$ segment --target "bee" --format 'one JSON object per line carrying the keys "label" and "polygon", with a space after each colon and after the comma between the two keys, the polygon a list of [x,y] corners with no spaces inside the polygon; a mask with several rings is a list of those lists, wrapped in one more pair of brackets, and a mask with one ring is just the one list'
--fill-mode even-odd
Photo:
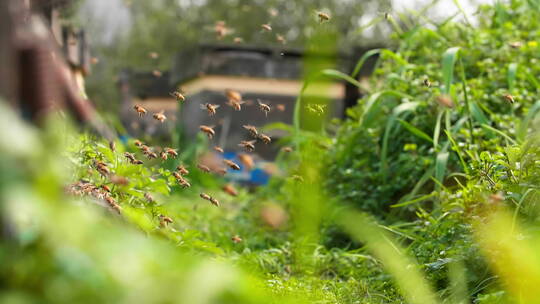
{"label": "bee", "polygon": [[220,153],[224,153],[224,150],[219,146],[215,146],[214,149],[216,152]]}
{"label": "bee", "polygon": [[152,73],[155,77],[159,78],[162,77],[162,72],[158,70],[153,70]]}
{"label": "bee", "polygon": [[253,140],[251,141],[240,141],[242,142],[238,145],[240,146],[244,148],[245,148],[246,151],[251,152],[255,150],[255,148],[254,143],[257,141]]}
{"label": "bee", "polygon": [[282,150],[284,152],[289,153],[293,151],[292,147],[286,146],[287,147],[283,147]]}
{"label": "bee", "polygon": [[424,86],[429,87],[427,88],[431,87],[431,83],[428,78],[425,78],[423,81]]}
{"label": "bee", "polygon": [[210,168],[206,166],[201,164],[197,164],[197,168],[206,173],[209,173],[211,171]]}
{"label": "bee", "polygon": [[137,105],[135,105],[134,108],[137,113],[138,113],[139,117],[140,117],[144,116],[147,112],[147,110],[141,106]]}
{"label": "bee", "polygon": [[146,155],[148,159],[154,159],[158,157],[156,153],[154,152],[149,152],[144,154]]}
{"label": "bee", "polygon": [[181,174],[177,172],[173,172],[173,177],[174,175],[175,179],[179,180],[182,179],[182,175]]}
{"label": "bee", "polygon": [[174,158],[176,158],[178,155],[177,151],[175,150],[177,149],[168,148],[170,147],[165,147],[164,150],[168,155]]}
{"label": "bee", "polygon": [[135,146],[139,147],[143,145],[141,141],[139,140],[135,140],[134,143]]}
{"label": "bee", "polygon": [[185,97],[183,94],[178,91],[175,91],[169,94],[176,99],[176,100],[180,102],[184,102],[186,98]]}
{"label": "bee", "polygon": [[106,185],[104,184],[100,186],[103,190],[110,193],[111,191],[111,189]]}
{"label": "bee", "polygon": [[504,94],[503,97],[505,100],[511,104],[513,104],[515,101],[513,96],[509,94]]}
{"label": "bee", "polygon": [[230,160],[226,159],[224,159],[223,162],[232,169],[235,170],[240,170],[240,166],[234,162]]}
{"label": "bee", "polygon": [[141,151],[146,154],[147,153],[149,153],[151,151],[149,147],[148,146],[143,144],[143,145],[140,146]]}
{"label": "bee", "polygon": [[270,24],[262,24],[261,27],[262,29],[269,32],[272,31],[272,28]]}
{"label": "bee", "polygon": [[454,106],[454,104],[450,96],[446,95],[438,95],[436,99],[439,104],[444,107],[449,108],[453,108]]}
{"label": "bee", "polygon": [[95,57],[92,57],[90,60],[91,64],[96,65],[98,62],[99,64],[99,58]]}
{"label": "bee", "polygon": [[326,105],[313,104],[309,104],[307,107],[308,111],[309,111],[319,116],[323,115],[325,111]]}
{"label": "bee", "polygon": [[286,44],[286,40],[284,36],[279,34],[276,34],[276,41],[282,44]]}
{"label": "bee", "polygon": [[237,235],[235,235],[231,237],[231,239],[234,243],[238,243],[242,242],[242,238],[239,236]]}
{"label": "bee", "polygon": [[124,185],[124,186],[129,184],[129,182],[127,178],[122,176],[114,175],[110,177],[110,181],[114,184],[119,185]]}
{"label": "bee", "polygon": [[230,33],[230,31],[226,26],[225,22],[223,21],[217,21],[214,27],[214,31],[216,34],[218,39],[220,40],[224,37]]}
{"label": "bee", "polygon": [[206,110],[208,112],[209,116],[214,116],[216,113],[216,109],[220,107],[220,105],[213,104],[207,103],[200,105],[201,109]]}
{"label": "bee", "polygon": [[266,135],[261,133],[258,138],[266,144],[269,144],[271,142],[271,138],[270,137]]}
{"label": "bee", "polygon": [[114,141],[109,141],[109,147],[112,152],[115,152],[116,150],[116,145]]}
{"label": "bee", "polygon": [[249,132],[252,137],[257,138],[258,138],[258,131],[255,126],[249,125],[243,125],[244,130],[245,129]]}
{"label": "bee", "polygon": [[182,188],[187,188],[191,187],[191,185],[185,178],[181,177],[181,178],[177,180],[179,184]]}
{"label": "bee", "polygon": [[105,200],[110,207],[119,213],[121,212],[121,208],[113,198],[109,196],[105,196]]}
{"label": "bee", "polygon": [[212,139],[214,136],[215,135],[214,126],[210,126],[202,125],[199,127],[202,132],[206,134],[209,139]]}
{"label": "bee", "polygon": [[219,207],[220,205],[219,201],[216,199],[212,197],[211,196],[210,201],[214,206]]}
{"label": "bee", "polygon": [[257,100],[258,103],[261,110],[261,111],[265,112],[265,117],[270,112],[271,108],[268,104],[263,103],[259,100]]}
{"label": "bee", "polygon": [[160,225],[162,227],[164,227],[168,225],[168,224],[172,224],[173,222],[173,220],[169,217],[163,215],[159,215]]}
{"label": "bee", "polygon": [[94,164],[97,170],[102,176],[106,176],[110,174],[110,171],[106,164],[100,161],[94,161]]}
{"label": "bee", "polygon": [[227,173],[227,169],[225,168],[218,168],[220,169],[216,169],[215,172],[215,173],[220,175],[223,176]]}
{"label": "bee", "polygon": [[143,163],[143,161],[139,160],[135,160],[130,163],[137,165],[142,165]]}
{"label": "bee", "polygon": [[166,152],[162,151],[160,153],[160,158],[165,161],[168,159],[168,154]]}
{"label": "bee", "polygon": [[281,112],[284,112],[286,108],[284,104],[277,104],[276,107],[277,110]]}
{"label": "bee", "polygon": [[189,171],[182,165],[180,165],[176,167],[177,171],[182,175],[186,175],[189,174]]}
{"label": "bee", "polygon": [[518,41],[514,41],[516,42],[512,42],[508,43],[509,46],[515,49],[517,49],[521,47],[523,45],[522,42]]}
{"label": "bee", "polygon": [[211,197],[211,196],[205,193],[200,193],[200,197],[203,199],[210,201]]}
{"label": "bee", "polygon": [[322,12],[318,12],[317,15],[319,19],[319,22],[322,23],[326,21],[329,21],[330,19],[330,15],[326,13]]}
{"label": "bee", "polygon": [[151,52],[147,55],[152,59],[157,59],[159,56],[160,55],[156,52]]}
{"label": "bee", "polygon": [[234,101],[238,102],[242,101],[242,95],[238,92],[230,89],[226,89],[225,91],[226,97],[227,97],[229,101]]}
{"label": "bee", "polygon": [[244,40],[240,37],[235,37],[233,40],[234,43],[239,44],[244,42]]}
{"label": "bee", "polygon": [[153,197],[152,197],[150,193],[146,192],[144,194],[144,198],[149,202],[151,203],[155,201]]}
{"label": "bee", "polygon": [[231,106],[235,111],[241,111],[241,105],[245,103],[244,101],[239,101],[229,100],[227,103],[227,105]]}
{"label": "bee", "polygon": [[158,113],[153,114],[153,118],[161,122],[162,123],[168,118],[163,114],[164,112],[163,110]]}
{"label": "bee", "polygon": [[223,186],[222,189],[224,192],[232,196],[237,196],[238,194],[238,192],[232,184],[227,184]]}
{"label": "bee", "polygon": [[253,158],[249,155],[244,153],[240,153],[239,155],[238,153],[238,158],[243,165],[249,170],[250,170],[254,167],[254,163]]}
{"label": "bee", "polygon": [[130,162],[134,162],[136,160],[134,154],[127,152],[125,152],[124,155]]}

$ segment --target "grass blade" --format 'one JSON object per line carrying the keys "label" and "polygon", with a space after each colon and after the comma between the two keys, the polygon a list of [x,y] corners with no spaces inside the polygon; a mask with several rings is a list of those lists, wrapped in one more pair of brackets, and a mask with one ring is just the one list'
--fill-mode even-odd
{"label": "grass blade", "polygon": [[421,130],[412,125],[404,120],[398,119],[399,123],[403,125],[407,130],[416,136],[425,140],[433,144],[433,141],[431,137]]}
{"label": "grass blade", "polygon": [[508,87],[509,91],[513,91],[514,87],[515,87],[515,83],[517,72],[518,67],[517,63],[512,63],[508,66],[507,79]]}
{"label": "grass blade", "polygon": [[536,101],[534,105],[530,108],[527,114],[524,119],[520,120],[520,121],[516,135],[518,140],[523,141],[525,138],[527,134],[527,130],[529,126],[530,122],[536,115],[540,109],[540,100]]}
{"label": "grass blade", "polygon": [[440,184],[443,184],[443,182],[446,172],[446,168],[449,156],[449,154],[447,151],[443,151],[438,153],[436,157],[435,172],[435,180],[439,182],[436,185],[437,190],[441,189],[440,188]]}
{"label": "grass blade", "polygon": [[496,133],[500,135],[513,144],[517,144],[517,142],[509,136],[503,132],[497,129],[485,124],[482,124],[481,127],[489,131],[495,132]]}
{"label": "grass blade", "polygon": [[450,87],[452,83],[455,63],[460,49],[459,47],[454,47],[447,49],[443,55],[442,65],[443,77],[443,82],[444,86],[442,90],[444,94],[448,94],[450,91]]}
{"label": "grass blade", "polygon": [[356,78],[358,75],[361,69],[367,60],[371,57],[375,55],[378,55],[381,51],[381,49],[374,49],[369,51],[368,51],[363,54],[357,63],[351,75],[351,77]]}

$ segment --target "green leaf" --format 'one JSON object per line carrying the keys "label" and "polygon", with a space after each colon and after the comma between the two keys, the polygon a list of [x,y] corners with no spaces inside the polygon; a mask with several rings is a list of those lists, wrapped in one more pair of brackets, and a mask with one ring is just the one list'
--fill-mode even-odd
{"label": "green leaf", "polygon": [[482,124],[481,127],[489,131],[495,132],[496,133],[500,135],[513,144],[517,144],[517,142],[509,136],[503,132],[497,129],[485,124]]}
{"label": "green leaf", "polygon": [[381,49],[374,49],[368,51],[363,54],[357,63],[351,75],[351,77],[356,78],[358,75],[365,62],[371,57],[375,55],[378,55],[381,51]]}
{"label": "green leaf", "polygon": [[447,49],[443,55],[442,65],[443,75],[443,82],[444,86],[442,92],[447,95],[450,91],[450,87],[452,83],[455,63],[460,49],[459,47],[454,47]]}
{"label": "green leaf", "polygon": [[527,130],[531,121],[532,121],[537,114],[540,109],[540,100],[539,100],[535,102],[535,103],[529,110],[526,115],[525,118],[520,120],[518,127],[517,133],[516,135],[518,140],[523,141],[525,138],[527,134]]}
{"label": "green leaf", "polygon": [[407,130],[416,136],[425,140],[433,144],[433,141],[431,137],[424,132],[407,122],[403,120],[399,119],[398,118],[399,123],[403,125]]}
{"label": "green leaf", "polygon": [[[442,184],[446,173],[446,169],[449,156],[449,152],[445,151],[443,151],[438,153],[436,157],[435,172],[435,179],[441,184]],[[436,186],[437,190],[440,189],[440,185],[438,183]]]}

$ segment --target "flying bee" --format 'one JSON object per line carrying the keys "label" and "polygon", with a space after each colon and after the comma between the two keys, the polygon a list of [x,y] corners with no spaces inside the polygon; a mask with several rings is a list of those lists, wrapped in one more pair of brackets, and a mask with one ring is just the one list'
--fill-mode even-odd
{"label": "flying bee", "polygon": [[175,91],[169,94],[176,99],[176,100],[180,102],[184,102],[186,99],[184,95],[180,92],[179,91]]}
{"label": "flying bee", "polygon": [[515,101],[513,96],[509,94],[504,94],[503,97],[505,100],[511,104],[513,104]]}
{"label": "flying bee", "polygon": [[219,201],[216,199],[212,197],[210,197],[210,202],[215,206],[219,207],[220,205]]}
{"label": "flying bee", "polygon": [[163,110],[157,113],[153,114],[153,118],[161,122],[162,123],[168,118],[164,115],[164,111]]}
{"label": "flying bee", "polygon": [[134,145],[138,147],[142,146],[142,142],[139,140],[135,140],[134,143]]}
{"label": "flying bee", "polygon": [[222,187],[222,189],[223,191],[232,196],[236,196],[238,195],[238,191],[236,190],[232,184],[227,184]]}
{"label": "flying bee", "polygon": [[112,152],[115,152],[116,150],[116,145],[114,141],[109,141],[109,147]]}
{"label": "flying bee", "polygon": [[185,175],[189,174],[189,171],[182,165],[180,165],[176,167],[176,169],[181,175]]}
{"label": "flying bee", "polygon": [[135,160],[130,163],[137,165],[142,165],[143,163],[143,161],[139,160]]}
{"label": "flying bee", "polygon": [[160,158],[165,161],[168,159],[168,154],[166,152],[162,151],[160,153]]}
{"label": "flying bee", "polygon": [[147,112],[147,110],[141,106],[137,105],[135,105],[134,108],[137,113],[138,113],[139,117],[140,117],[144,116]]}
{"label": "flying bee", "polygon": [[230,89],[226,89],[225,92],[225,94],[229,101],[234,101],[238,102],[242,101],[242,95],[237,91],[235,91]]}
{"label": "flying bee", "polygon": [[330,19],[330,15],[326,13],[322,12],[318,12],[317,15],[319,19],[319,22],[322,23],[326,21],[329,21]]}
{"label": "flying bee", "polygon": [[181,174],[177,172],[173,172],[173,174],[174,178],[178,180],[181,179],[182,179],[182,175]]}
{"label": "flying bee", "polygon": [[276,34],[276,41],[282,44],[286,44],[286,40],[284,36],[279,34]]}
{"label": "flying bee", "polygon": [[130,162],[132,162],[136,160],[134,154],[127,152],[125,152],[124,155]]}
{"label": "flying bee", "polygon": [[285,146],[287,147],[283,147],[282,150],[284,152],[289,153],[293,151],[292,147],[291,147]]}
{"label": "flying bee", "polygon": [[277,104],[276,107],[277,110],[281,112],[284,112],[286,108],[284,104]]}
{"label": "flying bee", "polygon": [[224,150],[219,146],[215,146],[214,149],[216,152],[220,153],[224,153]]}
{"label": "flying bee", "polygon": [[150,152],[150,148],[146,145],[142,144],[144,145],[142,145],[139,147],[143,153],[147,153]]}
{"label": "flying bee", "polygon": [[202,132],[206,134],[209,139],[212,139],[214,136],[215,135],[214,126],[210,126],[202,125],[199,127]]}
{"label": "flying bee", "polygon": [[220,40],[230,33],[231,32],[226,26],[225,21],[217,21],[214,27],[214,32],[215,32],[218,39]]}
{"label": "flying bee", "polygon": [[243,125],[243,128],[247,130],[253,138],[258,138],[258,131],[255,126],[249,125]]}
{"label": "flying bee", "polygon": [[151,194],[147,192],[144,193],[144,198],[149,202],[151,203],[155,201]]}
{"label": "flying bee", "polygon": [[436,99],[438,103],[442,106],[446,107],[447,108],[453,108],[454,106],[454,104],[450,96],[446,95],[438,95]]}
{"label": "flying bee", "polygon": [[157,59],[159,56],[160,55],[156,52],[151,52],[147,55],[152,59]]}
{"label": "flying bee", "polygon": [[249,155],[245,153],[239,153],[237,157],[238,157],[239,161],[249,170],[251,170],[254,166],[254,162],[253,158]]}
{"label": "flying bee", "polygon": [[220,107],[220,105],[213,104],[207,103],[200,105],[201,109],[206,110],[208,112],[209,116],[214,116],[216,113],[216,109]]}
{"label": "flying bee", "polygon": [[111,189],[106,185],[104,184],[100,186],[103,190],[110,193],[111,191]]}
{"label": "flying bee", "polygon": [[211,197],[211,196],[205,193],[200,193],[200,197],[203,199],[210,201]]}
{"label": "flying bee", "polygon": [[99,63],[99,58],[95,57],[91,57],[90,62],[92,62],[90,63],[94,65],[98,63]]}
{"label": "flying bee", "polygon": [[428,78],[425,78],[423,81],[424,86],[428,87],[429,88],[431,87],[431,83]]}
{"label": "flying bee", "polygon": [[206,166],[201,164],[197,164],[197,168],[206,173],[209,173],[211,171],[210,168]]}
{"label": "flying bee", "polygon": [[154,159],[158,157],[156,153],[154,152],[150,152],[145,154],[146,155],[148,159]]}
{"label": "flying bee", "polygon": [[235,37],[233,40],[234,43],[239,44],[243,43],[244,42],[243,38],[239,37]]}
{"label": "flying bee", "polygon": [[173,222],[172,218],[162,215],[159,215],[160,225],[162,227],[164,227],[168,225],[168,224],[172,224]]}
{"label": "flying bee", "polygon": [[240,141],[242,142],[238,145],[240,146],[244,148],[245,148],[246,151],[251,152],[255,150],[255,148],[254,143],[257,141],[253,140],[251,141]]}
{"label": "flying bee", "polygon": [[261,133],[258,138],[262,141],[264,142],[262,143],[269,144],[271,142],[271,138],[270,137],[266,135]]}
{"label": "flying bee", "polygon": [[241,105],[245,103],[244,101],[239,101],[229,100],[227,103],[227,105],[231,106],[235,111],[241,111]]}
{"label": "flying bee", "polygon": [[234,162],[230,160],[226,159],[224,159],[223,162],[232,169],[235,170],[240,170],[240,166]]}
{"label": "flying bee", "polygon": [[191,187],[191,185],[185,178],[181,177],[181,178],[177,180],[179,184],[182,188],[187,188]]}
{"label": "flying bee", "polygon": [[262,29],[269,32],[272,31],[272,28],[270,24],[262,24],[261,27]]}
{"label": "flying bee", "polygon": [[268,104],[263,103],[259,100],[257,100],[258,103],[261,110],[262,111],[266,114],[265,115],[266,117],[269,112],[270,112],[271,108]]}
{"label": "flying bee", "polygon": [[234,243],[238,243],[242,242],[242,238],[239,236],[237,235],[235,235],[231,237],[231,239]]}
{"label": "flying bee", "polygon": [[122,186],[128,185],[129,181],[126,177],[115,175],[114,175],[110,177],[110,180],[113,184],[118,185],[124,185]]}
{"label": "flying bee", "polygon": [[509,46],[515,49],[516,49],[520,48],[523,44],[523,43],[519,41],[516,41],[508,43]]}
{"label": "flying bee", "polygon": [[162,77],[162,72],[158,70],[153,70],[152,73],[155,77],[159,78]]}
{"label": "flying bee", "polygon": [[113,198],[109,196],[105,196],[105,200],[110,207],[119,213],[121,212],[121,208]]}
{"label": "flying bee", "polygon": [[173,158],[176,158],[178,155],[177,151],[175,150],[177,149],[168,148],[170,147],[165,147],[164,150],[167,154]]}

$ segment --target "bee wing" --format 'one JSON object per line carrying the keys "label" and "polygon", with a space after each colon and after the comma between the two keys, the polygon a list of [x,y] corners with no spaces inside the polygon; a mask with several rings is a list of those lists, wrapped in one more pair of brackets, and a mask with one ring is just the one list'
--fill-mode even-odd
{"label": "bee wing", "polygon": [[214,105],[214,109],[216,109],[220,107],[220,105]]}
{"label": "bee wing", "polygon": [[256,140],[252,140],[245,143],[251,144],[255,144],[256,142]]}
{"label": "bee wing", "polygon": [[200,104],[200,108],[204,110],[208,109],[207,108],[206,105],[208,104]]}

